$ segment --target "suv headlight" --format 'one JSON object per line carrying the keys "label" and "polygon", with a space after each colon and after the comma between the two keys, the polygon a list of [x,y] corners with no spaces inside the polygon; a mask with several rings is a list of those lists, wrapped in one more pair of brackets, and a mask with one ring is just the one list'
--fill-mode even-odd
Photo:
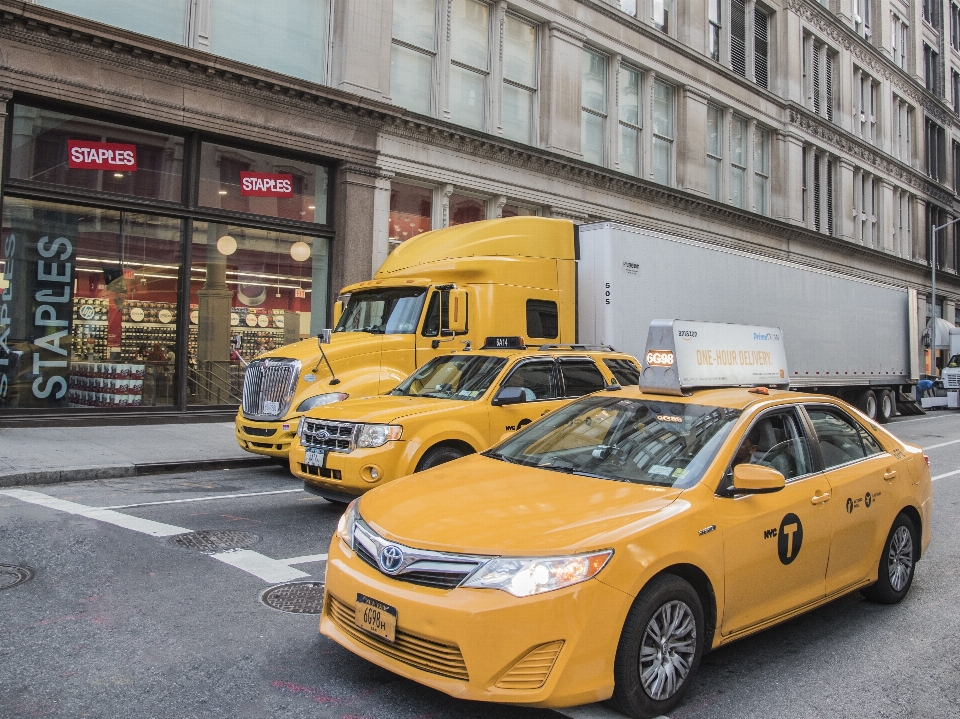
{"label": "suv headlight", "polygon": [[358,508],[359,498],[352,501],[348,506],[344,513],[338,521],[337,532],[343,541],[353,550],[353,545],[354,529],[358,515]]}
{"label": "suv headlight", "polygon": [[402,432],[402,426],[396,425],[372,424],[364,424],[361,428],[357,441],[357,448],[373,448],[382,446],[388,441],[396,440],[400,439]]}
{"label": "suv headlight", "polygon": [[345,393],[334,392],[330,393],[320,394],[306,399],[297,406],[296,412],[304,412],[317,407],[336,402],[345,400],[350,396]]}
{"label": "suv headlight", "polygon": [[585,581],[597,575],[612,556],[613,549],[594,553],[562,557],[511,558],[504,557],[491,560],[481,566],[461,587],[499,589],[518,597],[524,597],[559,589]]}

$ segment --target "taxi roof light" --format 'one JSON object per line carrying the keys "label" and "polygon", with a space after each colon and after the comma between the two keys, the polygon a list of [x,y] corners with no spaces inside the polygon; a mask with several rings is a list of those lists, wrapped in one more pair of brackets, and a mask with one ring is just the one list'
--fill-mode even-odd
{"label": "taxi roof light", "polygon": [[525,339],[521,336],[487,336],[484,341],[484,345],[480,348],[483,350],[492,350],[515,349],[522,350],[526,349]]}

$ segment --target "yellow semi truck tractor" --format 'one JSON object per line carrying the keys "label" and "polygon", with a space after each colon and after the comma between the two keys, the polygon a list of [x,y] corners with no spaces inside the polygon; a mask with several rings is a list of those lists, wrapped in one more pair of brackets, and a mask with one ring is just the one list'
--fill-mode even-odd
{"label": "yellow semi truck tractor", "polygon": [[531,344],[576,342],[576,228],[570,221],[519,217],[473,223],[429,232],[405,242],[390,255],[371,280],[344,287],[334,309],[334,330],[275,350],[250,363],[245,378],[241,407],[236,417],[236,437],[242,449],[286,460],[301,416],[310,409],[351,397],[373,396],[391,390],[426,361],[462,348],[468,341],[480,347],[487,336],[522,335]]}

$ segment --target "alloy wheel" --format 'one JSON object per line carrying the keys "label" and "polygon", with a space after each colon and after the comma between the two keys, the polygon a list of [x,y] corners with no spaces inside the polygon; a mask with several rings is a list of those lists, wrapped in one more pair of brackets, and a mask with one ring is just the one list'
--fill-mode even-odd
{"label": "alloy wheel", "polygon": [[669,699],[680,689],[691,669],[696,652],[696,620],[689,606],[682,601],[674,600],[663,605],[651,618],[646,627],[640,647],[640,679],[645,692],[653,699],[659,701]]}
{"label": "alloy wheel", "polygon": [[888,553],[888,568],[890,585],[894,591],[899,592],[906,586],[910,579],[913,568],[913,537],[907,526],[899,526],[891,538]]}

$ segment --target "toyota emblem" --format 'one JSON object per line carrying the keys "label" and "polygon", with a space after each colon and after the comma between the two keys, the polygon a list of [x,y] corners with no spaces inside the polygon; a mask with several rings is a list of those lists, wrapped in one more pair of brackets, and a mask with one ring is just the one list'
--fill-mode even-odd
{"label": "toyota emblem", "polygon": [[396,572],[401,568],[404,558],[402,550],[398,547],[394,545],[386,545],[380,550],[379,557],[379,563],[382,570],[387,573],[391,574]]}

